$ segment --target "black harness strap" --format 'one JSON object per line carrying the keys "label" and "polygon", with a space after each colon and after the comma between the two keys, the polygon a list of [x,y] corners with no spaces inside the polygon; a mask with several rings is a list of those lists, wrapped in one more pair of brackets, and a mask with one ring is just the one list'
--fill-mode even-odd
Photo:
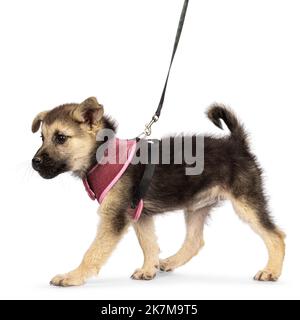
{"label": "black harness strap", "polygon": [[[158,107],[152,119],[148,125],[146,125],[144,133],[148,137],[151,133],[151,127],[154,122],[158,121],[163,107],[164,102],[171,69],[178,46],[183,28],[187,10],[189,2],[189,0],[185,0],[184,3],[181,14],[178,26],[175,40],[174,44],[170,63],[167,75],[164,86],[159,103]],[[143,175],[139,184],[136,188],[134,194],[131,204],[131,208],[134,210],[142,198],[143,199],[146,194],[151,182],[152,178],[154,174],[156,165],[151,162],[151,151],[150,144],[160,142],[157,140],[146,140],[148,144],[148,164],[145,164],[145,167]],[[139,138],[136,139],[139,140]]]}
{"label": "black harness strap", "polygon": [[149,140],[142,140],[143,143],[147,143],[148,149],[148,163],[144,165],[144,170],[143,175],[138,186],[135,188],[134,195],[132,199],[131,206],[132,209],[135,209],[139,203],[141,199],[143,199],[146,194],[148,190],[154,174],[156,166],[156,164],[152,163],[151,164],[152,153],[153,149],[155,152],[156,148],[156,145],[152,150],[152,146],[159,143],[159,140],[153,139]]}

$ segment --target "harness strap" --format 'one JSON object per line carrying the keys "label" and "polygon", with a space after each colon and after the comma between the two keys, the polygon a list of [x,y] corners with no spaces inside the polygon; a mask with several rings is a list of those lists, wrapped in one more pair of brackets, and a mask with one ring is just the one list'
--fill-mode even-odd
{"label": "harness strap", "polygon": [[[156,145],[160,142],[157,140],[154,139],[150,140],[143,140],[144,143],[145,141],[148,145],[148,162],[149,163],[145,164],[143,175],[138,186],[135,189],[134,195],[131,202],[131,208],[134,209],[136,208],[140,201],[140,200],[144,198],[148,190],[154,174],[156,166],[156,164],[152,163],[151,160],[152,157],[151,152],[152,150],[151,145]],[[156,146],[154,146],[153,150],[156,150]]]}

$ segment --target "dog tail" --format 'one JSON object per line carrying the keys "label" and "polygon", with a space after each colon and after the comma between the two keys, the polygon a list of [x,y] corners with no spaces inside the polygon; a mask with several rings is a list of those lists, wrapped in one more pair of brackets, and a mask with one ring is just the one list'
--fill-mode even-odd
{"label": "dog tail", "polygon": [[212,104],[207,111],[207,115],[210,120],[219,128],[223,130],[223,128],[221,120],[223,120],[228,128],[231,132],[231,138],[241,141],[246,143],[247,137],[247,136],[242,124],[239,122],[236,116],[233,111],[223,105],[219,104]]}

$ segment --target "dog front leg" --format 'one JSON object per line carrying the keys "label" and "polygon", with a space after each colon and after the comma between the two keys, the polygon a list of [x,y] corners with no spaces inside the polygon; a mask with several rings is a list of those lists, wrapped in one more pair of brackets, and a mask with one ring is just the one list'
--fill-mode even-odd
{"label": "dog front leg", "polygon": [[156,237],[155,232],[153,217],[143,216],[138,222],[133,224],[138,239],[144,255],[144,263],[142,268],[136,270],[132,276],[133,280],[152,280],[156,276],[157,270],[159,266],[159,248]]}
{"label": "dog front leg", "polygon": [[110,206],[103,206],[101,214],[101,222],[98,228],[97,234],[95,239],[85,255],[79,267],[69,273],[55,276],[50,283],[56,286],[78,286],[84,284],[87,278],[98,274],[101,268],[107,260],[127,229],[129,222],[126,211],[120,209],[116,209],[114,205]]}

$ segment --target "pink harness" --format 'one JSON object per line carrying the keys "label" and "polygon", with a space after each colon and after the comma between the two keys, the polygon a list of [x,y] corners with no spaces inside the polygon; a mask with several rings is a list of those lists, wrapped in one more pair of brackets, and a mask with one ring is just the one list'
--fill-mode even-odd
{"label": "pink harness", "polygon": [[[128,167],[133,158],[135,154],[137,141],[135,140],[123,140],[116,138],[112,142],[115,148],[115,163],[99,163],[94,167],[90,171],[87,175],[87,177],[83,179],[83,183],[88,194],[92,200],[96,200],[101,204],[105,198],[107,194],[120,178]],[[134,221],[137,221],[140,217],[141,213],[143,209],[143,200],[141,199],[138,204],[138,205],[134,211],[130,208],[128,208],[129,213],[131,214]],[[107,156],[107,149],[105,153]]]}

